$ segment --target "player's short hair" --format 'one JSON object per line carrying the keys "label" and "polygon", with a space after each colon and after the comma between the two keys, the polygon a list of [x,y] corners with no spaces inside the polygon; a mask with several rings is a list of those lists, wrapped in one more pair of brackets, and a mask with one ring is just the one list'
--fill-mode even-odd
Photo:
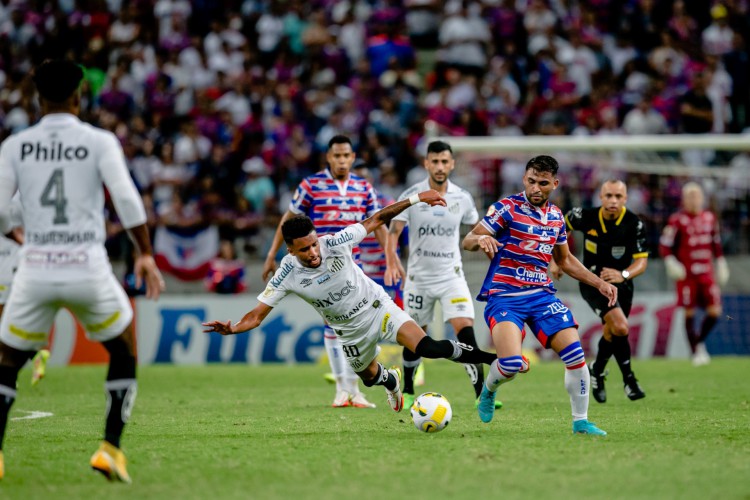
{"label": "player's short hair", "polygon": [[447,143],[443,141],[433,141],[429,143],[427,150],[427,154],[433,153],[438,154],[444,151],[448,151],[453,157],[453,152],[451,146]]}
{"label": "player's short hair", "polygon": [[683,185],[682,190],[682,194],[684,195],[692,191],[698,191],[702,193],[703,193],[703,189],[701,185],[698,183],[694,181],[690,181]]}
{"label": "player's short hair", "polygon": [[287,245],[291,245],[295,239],[304,237],[315,231],[314,225],[311,219],[304,215],[294,215],[285,221],[281,227],[283,239]]}
{"label": "player's short hair", "polygon": [[604,185],[611,184],[623,184],[627,191],[627,184],[624,180],[612,177],[607,179],[603,182],[601,186],[603,187]]}
{"label": "player's short hair", "polygon": [[330,139],[328,143],[328,147],[329,149],[335,144],[349,144],[352,148],[353,150],[353,145],[351,140],[347,136],[339,134],[334,136]]}
{"label": "player's short hair", "polygon": [[540,155],[530,159],[527,163],[525,170],[533,169],[539,172],[548,172],[552,174],[552,176],[557,176],[557,174],[559,167],[557,160],[550,156],[546,155]]}
{"label": "player's short hair", "polygon": [[62,103],[72,96],[78,89],[84,75],[82,68],[77,64],[70,60],[58,59],[48,59],[39,65],[34,71],[32,78],[39,94],[43,99],[55,103]]}

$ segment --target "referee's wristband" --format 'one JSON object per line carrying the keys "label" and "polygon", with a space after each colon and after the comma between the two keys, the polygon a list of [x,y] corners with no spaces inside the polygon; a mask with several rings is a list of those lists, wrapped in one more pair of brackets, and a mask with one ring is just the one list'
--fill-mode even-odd
{"label": "referee's wristband", "polygon": [[409,197],[409,201],[411,205],[414,205],[420,202],[419,194],[415,194]]}

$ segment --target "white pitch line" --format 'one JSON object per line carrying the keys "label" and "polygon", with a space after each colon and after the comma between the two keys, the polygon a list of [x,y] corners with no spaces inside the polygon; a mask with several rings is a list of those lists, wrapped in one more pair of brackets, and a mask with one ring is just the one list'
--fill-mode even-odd
{"label": "white pitch line", "polygon": [[14,421],[29,419],[37,419],[49,417],[53,416],[53,413],[50,412],[36,411],[16,410],[24,413],[28,413],[28,415],[20,417],[14,417],[10,419]]}

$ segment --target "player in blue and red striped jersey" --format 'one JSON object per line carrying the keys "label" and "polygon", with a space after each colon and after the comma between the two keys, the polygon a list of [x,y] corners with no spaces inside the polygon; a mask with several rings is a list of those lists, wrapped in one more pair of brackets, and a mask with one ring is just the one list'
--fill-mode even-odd
{"label": "player in blue and red striped jersey", "polygon": [[[384,288],[398,306],[403,309],[403,295],[399,286],[385,286],[386,260],[385,252],[377,237],[372,234],[369,234],[359,243],[361,267],[367,276]],[[372,176],[366,163],[362,160],[358,159],[354,163],[352,168],[354,173],[372,183]],[[395,200],[379,191],[375,189],[376,198],[381,208],[391,205]]]}
{"label": "player in blue and red striped jersey", "polygon": [[546,271],[552,256],[566,274],[599,290],[608,300],[610,307],[617,302],[617,289],[586,269],[568,249],[564,217],[560,209],[548,201],[551,193],[560,184],[557,177],[558,163],[553,157],[541,155],[533,158],[527,163],[523,181],[525,191],[505,198],[491,205],[486,215],[463,240],[464,249],[472,251],[482,250],[492,261],[477,300],[488,302],[484,312],[499,359],[491,366],[481,393],[478,408],[480,419],[486,423],[491,421],[494,413],[494,399],[499,386],[514,379],[518,372],[528,369],[521,352],[524,324],[528,325],[541,344],[556,351],[565,364],[565,386],[569,394],[572,409],[574,433],[600,435],[607,434],[588,420],[590,378],[572,312],[555,296],[556,290]]}
{"label": "player in blue and red striped jersey", "polygon": [[[356,157],[350,139],[342,135],[337,135],[330,139],[326,156],[328,167],[322,171],[307,177],[300,183],[286,212],[280,222],[265,261],[262,274],[263,280],[268,280],[277,268],[275,257],[283,241],[281,226],[290,217],[301,214],[309,217],[315,226],[317,234],[321,236],[335,233],[354,223],[361,222],[371,216],[381,208],[371,184],[365,179],[350,173]],[[337,407],[353,406],[363,408],[375,408],[374,404],[370,403],[360,391],[358,377],[345,359],[340,343],[333,330],[327,324],[324,331],[324,344],[336,384],[336,393],[332,406]],[[383,246],[387,236],[385,227],[380,226],[374,233]],[[353,248],[355,262],[359,263],[359,248]]]}

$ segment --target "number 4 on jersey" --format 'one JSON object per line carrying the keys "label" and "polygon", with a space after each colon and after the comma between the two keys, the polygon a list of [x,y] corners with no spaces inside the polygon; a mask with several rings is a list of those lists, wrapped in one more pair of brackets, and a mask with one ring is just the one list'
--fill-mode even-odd
{"label": "number 4 on jersey", "polygon": [[43,191],[40,198],[40,205],[48,207],[54,207],[55,211],[53,222],[55,224],[68,224],[68,219],[65,212],[67,203],[64,192],[64,181],[62,169],[55,169],[52,174]]}

